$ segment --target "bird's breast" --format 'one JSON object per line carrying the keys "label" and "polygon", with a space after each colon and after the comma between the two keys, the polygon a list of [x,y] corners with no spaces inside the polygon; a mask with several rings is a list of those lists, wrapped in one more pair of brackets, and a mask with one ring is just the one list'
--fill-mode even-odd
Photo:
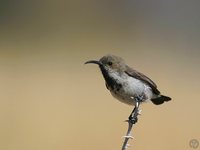
{"label": "bird's breast", "polygon": [[[126,74],[111,73],[110,76],[116,83],[117,84],[112,87],[114,88],[109,87],[109,85],[108,84],[108,88],[113,96],[122,102],[130,105],[134,105],[135,103],[135,98],[138,97],[142,97],[142,101],[143,100],[151,99],[152,95],[152,92],[150,87],[141,81],[132,77],[131,77]],[[119,86],[120,84],[120,88]]]}

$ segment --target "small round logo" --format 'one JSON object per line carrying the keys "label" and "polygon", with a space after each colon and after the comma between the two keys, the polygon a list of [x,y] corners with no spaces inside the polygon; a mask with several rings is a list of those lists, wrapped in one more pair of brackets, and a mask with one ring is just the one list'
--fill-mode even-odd
{"label": "small round logo", "polygon": [[199,141],[196,139],[191,139],[189,142],[189,146],[194,149],[197,149],[199,145]]}

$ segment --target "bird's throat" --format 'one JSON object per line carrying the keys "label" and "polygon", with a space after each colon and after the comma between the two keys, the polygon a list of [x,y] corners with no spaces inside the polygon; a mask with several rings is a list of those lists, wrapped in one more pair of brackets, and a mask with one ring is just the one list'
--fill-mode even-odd
{"label": "bird's throat", "polygon": [[121,84],[117,82],[114,78],[110,76],[107,70],[102,66],[100,66],[101,71],[106,82],[106,85],[108,89],[114,90],[118,90],[123,86]]}

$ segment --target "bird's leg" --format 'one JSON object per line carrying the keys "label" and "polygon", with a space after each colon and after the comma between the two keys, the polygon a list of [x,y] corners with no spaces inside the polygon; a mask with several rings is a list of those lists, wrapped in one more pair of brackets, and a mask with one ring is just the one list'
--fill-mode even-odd
{"label": "bird's leg", "polygon": [[136,100],[135,106],[129,117],[129,122],[132,122],[130,123],[135,124],[137,122],[138,118],[137,117],[139,113],[139,106],[142,98],[140,97],[135,97],[135,102]]}

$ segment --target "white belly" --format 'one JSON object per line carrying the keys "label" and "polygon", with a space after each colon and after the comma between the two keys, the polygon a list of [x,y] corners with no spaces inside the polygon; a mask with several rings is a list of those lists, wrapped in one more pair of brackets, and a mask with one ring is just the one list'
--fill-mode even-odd
{"label": "white belly", "polygon": [[111,90],[110,91],[113,96],[122,102],[130,105],[134,105],[135,103],[135,97],[139,97],[142,98],[142,101],[147,101],[151,99],[153,95],[151,88],[146,84],[139,80],[129,76],[126,74],[125,73],[120,76],[118,74],[114,73],[111,74],[111,75],[116,81],[122,85],[122,87],[119,91],[115,92]]}

